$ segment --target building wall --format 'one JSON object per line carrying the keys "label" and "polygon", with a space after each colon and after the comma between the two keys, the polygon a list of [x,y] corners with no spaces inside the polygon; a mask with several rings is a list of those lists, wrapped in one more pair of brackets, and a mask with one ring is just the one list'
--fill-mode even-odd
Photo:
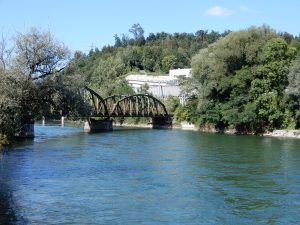
{"label": "building wall", "polygon": [[[148,92],[154,96],[161,98],[164,98],[168,96],[179,96],[180,94],[180,87],[178,86],[169,86],[155,85],[151,85],[147,84],[149,85],[149,89]],[[132,86],[135,92],[137,93],[139,91],[140,87],[141,86]]]}
{"label": "building wall", "polygon": [[169,76],[175,77],[180,76],[190,77],[191,75],[191,69],[176,69],[172,70],[169,70]]}
{"label": "building wall", "polygon": [[131,74],[126,77],[127,82],[131,85],[135,92],[137,93],[141,87],[142,86],[146,84],[150,87],[149,88],[148,92],[152,94],[154,96],[163,99],[169,96],[172,96],[179,97],[181,103],[183,103],[185,99],[185,97],[180,95],[180,88],[178,84],[177,77],[180,76],[184,76],[189,77],[191,72],[191,69],[178,69],[174,70],[170,70],[168,75],[163,76],[159,76],[141,75]]}

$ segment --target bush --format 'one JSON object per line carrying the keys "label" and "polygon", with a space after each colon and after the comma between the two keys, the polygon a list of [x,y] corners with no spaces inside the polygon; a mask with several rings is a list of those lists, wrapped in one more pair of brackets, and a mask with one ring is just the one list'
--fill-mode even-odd
{"label": "bush", "polygon": [[13,137],[17,133],[21,130],[22,114],[22,94],[25,90],[22,90],[22,83],[25,81],[20,77],[5,73],[0,73],[0,81],[1,79],[0,86],[0,128],[1,142],[5,143]]}

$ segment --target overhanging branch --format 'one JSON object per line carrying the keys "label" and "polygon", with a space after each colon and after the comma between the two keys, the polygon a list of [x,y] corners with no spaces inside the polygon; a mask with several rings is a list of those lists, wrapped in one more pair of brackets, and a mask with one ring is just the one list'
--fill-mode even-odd
{"label": "overhanging branch", "polygon": [[43,78],[49,75],[51,75],[55,73],[61,72],[65,67],[60,68],[59,70],[55,71],[50,71],[43,74],[39,76],[31,78],[33,79],[31,80],[35,80]]}

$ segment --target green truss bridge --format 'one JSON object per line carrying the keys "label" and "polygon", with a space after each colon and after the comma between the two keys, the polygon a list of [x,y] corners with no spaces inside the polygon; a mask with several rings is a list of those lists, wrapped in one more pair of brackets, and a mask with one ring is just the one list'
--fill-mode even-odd
{"label": "green truss bridge", "polygon": [[88,98],[91,104],[93,109],[85,127],[85,130],[90,131],[107,131],[112,130],[112,124],[113,118],[138,117],[147,117],[152,119],[152,124],[153,128],[172,128],[172,115],[169,114],[165,106],[161,101],[154,97],[148,94],[136,94],[128,96],[115,95],[105,98],[101,97],[98,93],[89,87],[85,87]]}

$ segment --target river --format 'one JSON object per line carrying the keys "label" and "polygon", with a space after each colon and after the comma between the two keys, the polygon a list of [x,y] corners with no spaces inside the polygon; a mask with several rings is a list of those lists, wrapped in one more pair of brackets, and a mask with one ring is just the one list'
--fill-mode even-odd
{"label": "river", "polygon": [[52,126],[35,126],[36,136],[34,140],[16,145],[11,149],[0,153],[0,224],[148,224],[260,224],[300,224],[300,140],[263,137],[210,134],[188,131],[117,128],[113,132],[94,134],[84,134],[81,128],[63,128]]}

